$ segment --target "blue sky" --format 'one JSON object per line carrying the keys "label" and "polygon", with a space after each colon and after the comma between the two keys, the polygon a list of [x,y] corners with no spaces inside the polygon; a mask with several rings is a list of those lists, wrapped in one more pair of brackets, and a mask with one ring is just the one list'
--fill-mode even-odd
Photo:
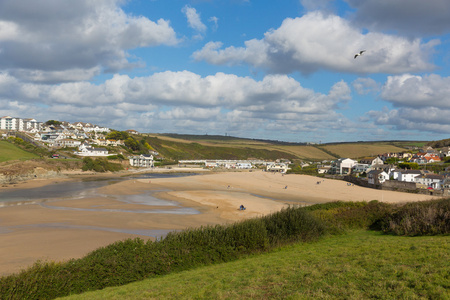
{"label": "blue sky", "polygon": [[[390,140],[435,140],[450,138],[450,51],[450,0],[282,0],[278,1],[228,0],[98,0],[94,1],[50,0],[1,0],[0,5],[0,115],[34,119],[44,122],[51,119],[71,122],[84,121],[119,130],[133,129],[153,133],[212,134],[296,142],[323,142]],[[366,50],[362,56],[353,58],[359,50]]]}

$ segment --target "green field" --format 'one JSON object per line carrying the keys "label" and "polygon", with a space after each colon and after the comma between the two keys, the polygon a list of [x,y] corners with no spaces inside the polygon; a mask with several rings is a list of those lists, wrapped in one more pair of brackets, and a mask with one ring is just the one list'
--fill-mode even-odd
{"label": "green field", "polygon": [[[241,159],[248,159],[240,151],[245,150],[250,153],[252,151],[256,154],[262,156],[256,158],[267,158],[271,156],[268,152],[276,152],[277,158],[283,158],[309,160],[330,160],[338,158],[352,158],[354,159],[369,156],[374,156],[388,152],[403,152],[408,150],[404,147],[415,145],[422,145],[427,142],[365,142],[310,145],[257,140],[219,136],[178,135],[146,134],[150,138],[149,142],[157,151],[175,159],[180,156],[186,155],[192,158],[196,155],[203,158],[220,158],[227,154],[233,153],[237,157]],[[209,154],[217,156],[205,157]],[[198,148],[202,145],[202,149]]]}
{"label": "green field", "polygon": [[26,160],[30,159],[39,158],[39,156],[29,152],[27,152],[12,144],[8,142],[4,141],[0,141],[0,162],[3,162],[13,160]]}
{"label": "green field", "polygon": [[354,231],[347,234],[325,238],[318,242],[283,247],[271,253],[259,255],[233,262],[210,266],[145,280],[119,287],[115,287],[65,298],[63,299],[250,299],[385,299],[450,299],[450,236],[398,237],[371,231]]}

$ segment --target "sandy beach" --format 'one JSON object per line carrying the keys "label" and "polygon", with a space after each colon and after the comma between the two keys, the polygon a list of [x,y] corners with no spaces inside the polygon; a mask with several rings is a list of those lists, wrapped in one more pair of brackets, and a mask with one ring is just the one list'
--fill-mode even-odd
{"label": "sandy beach", "polygon": [[[349,201],[365,201],[376,200],[393,203],[428,200],[433,196],[377,190],[348,185],[344,181],[325,179],[302,175],[286,175],[257,171],[251,172],[204,172],[200,175],[168,178],[136,179],[128,179],[97,188],[94,193],[87,193],[84,197],[49,199],[33,203],[11,204],[0,206],[0,275],[15,273],[31,265],[38,260],[62,261],[81,257],[94,250],[118,240],[139,237],[145,239],[154,239],[170,231],[205,225],[222,224],[269,214],[289,205],[308,205],[338,200]],[[0,191],[15,189],[26,189],[69,180],[80,180],[82,176],[73,174],[69,177],[64,179],[34,180],[11,187],[1,187]],[[143,200],[150,198],[156,200],[151,206]],[[247,208],[244,212],[238,209],[241,204]],[[107,177],[122,176],[108,174],[102,176]]]}

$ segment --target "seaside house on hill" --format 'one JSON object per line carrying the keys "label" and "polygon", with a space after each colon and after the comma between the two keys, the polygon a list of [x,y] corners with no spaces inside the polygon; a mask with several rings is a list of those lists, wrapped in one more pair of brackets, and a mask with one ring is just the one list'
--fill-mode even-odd
{"label": "seaside house on hill", "polygon": [[397,180],[399,181],[414,182],[415,182],[414,178],[423,174],[422,173],[420,170],[398,170]]}
{"label": "seaside house on hill", "polygon": [[74,152],[75,155],[84,156],[96,156],[105,157],[110,155],[108,152],[108,150],[104,148],[95,148],[86,143],[82,143],[78,148],[79,151],[78,152]]}
{"label": "seaside house on hill", "polygon": [[129,162],[131,166],[140,167],[153,168],[154,166],[154,162],[153,155],[148,154],[142,154],[138,156],[133,156],[129,157]]}
{"label": "seaside house on hill", "polygon": [[357,163],[358,162],[349,158],[341,158],[339,159],[333,163],[330,170],[332,174],[337,174],[346,175],[351,173],[352,169]]}
{"label": "seaside house on hill", "polygon": [[382,184],[387,180],[389,180],[389,176],[385,171],[379,170],[372,170],[367,174],[368,182],[369,184],[376,185]]}
{"label": "seaside house on hill", "polygon": [[444,183],[444,176],[436,174],[421,174],[423,175],[416,176],[414,179],[418,188],[426,188],[441,189]]}

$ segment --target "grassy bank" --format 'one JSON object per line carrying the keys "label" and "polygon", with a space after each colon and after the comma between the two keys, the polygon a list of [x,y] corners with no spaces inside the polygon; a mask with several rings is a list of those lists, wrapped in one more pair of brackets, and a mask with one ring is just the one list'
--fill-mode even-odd
{"label": "grassy bank", "polygon": [[[420,295],[430,298],[448,287],[449,271],[448,264],[441,264],[437,275],[431,279],[431,283],[425,287],[419,283],[427,273],[434,272],[433,267],[438,266],[437,256],[446,260],[449,251],[443,255],[441,250],[449,250],[450,218],[450,198],[400,206],[376,202],[336,202],[317,205],[306,208],[289,208],[267,216],[227,225],[208,226],[169,234],[165,239],[155,242],[145,242],[140,239],[121,241],[95,251],[83,258],[62,263],[40,263],[18,274],[0,278],[0,299],[47,299],[122,285],[140,280],[193,270],[204,266],[220,264],[274,251],[271,255],[299,247],[311,257],[334,253],[322,259],[345,257],[348,262],[356,257],[362,277],[351,277],[352,267],[339,264],[337,268],[344,267],[345,273],[341,274],[331,267],[317,262],[309,266],[315,277],[328,278],[325,284],[330,286],[328,293],[336,292],[349,284],[355,289],[349,297],[364,298],[371,293],[372,287],[366,291],[363,286],[370,273],[377,271],[379,279],[385,280],[378,285],[377,297],[384,298],[392,294],[379,294],[387,288],[394,291],[401,289],[415,296]],[[377,229],[385,233],[418,236],[417,241],[428,235],[442,235],[435,246],[429,248],[433,237],[425,243],[411,244],[411,238],[395,237],[409,243],[409,251],[420,249],[432,254],[430,261],[426,260],[423,267],[419,259],[413,264],[414,253],[404,258],[409,262],[402,262],[400,255],[405,246],[391,253],[392,245],[378,246],[375,240],[368,247],[364,240],[382,236],[371,232],[354,233],[369,229]],[[289,295],[289,288],[285,292],[286,277],[292,278],[293,284],[298,284],[302,277],[294,273],[289,264],[282,264],[279,276],[266,261],[266,267],[273,277],[274,282],[262,282],[267,285],[261,292],[260,281],[266,276],[253,272],[249,278],[240,277],[243,282],[240,287],[245,290],[249,283],[255,282],[255,291],[246,291],[251,293],[259,292],[256,297],[270,297],[285,293]],[[311,242],[344,241],[355,234],[357,238],[339,251],[335,250],[336,246],[322,249]],[[217,298],[231,298],[218,282]],[[384,267],[383,258],[391,256],[397,267]],[[304,287],[314,289],[314,293],[324,289],[311,282]],[[186,289],[195,289],[198,283],[187,281]],[[412,284],[400,285],[404,279],[411,280]],[[210,284],[213,277],[209,277],[204,284]],[[277,260],[287,259],[283,253]],[[392,241],[390,236],[383,236],[387,241]],[[395,270],[395,274],[405,274],[401,276],[389,274]],[[403,265],[405,270],[396,268]],[[206,294],[201,297],[210,297]]]}
{"label": "grassy bank", "polygon": [[33,153],[23,150],[17,146],[13,144],[6,141],[0,141],[0,162],[8,161],[13,160],[27,160],[37,158],[39,158],[39,156]]}
{"label": "grassy bank", "polygon": [[123,286],[72,296],[64,299],[225,299],[402,299],[448,299],[450,286],[450,238],[446,236],[425,236],[412,238],[387,235],[377,232],[359,230],[343,235],[333,236],[314,243],[299,243],[281,248],[273,252],[219,265],[210,266],[142,281]]}

